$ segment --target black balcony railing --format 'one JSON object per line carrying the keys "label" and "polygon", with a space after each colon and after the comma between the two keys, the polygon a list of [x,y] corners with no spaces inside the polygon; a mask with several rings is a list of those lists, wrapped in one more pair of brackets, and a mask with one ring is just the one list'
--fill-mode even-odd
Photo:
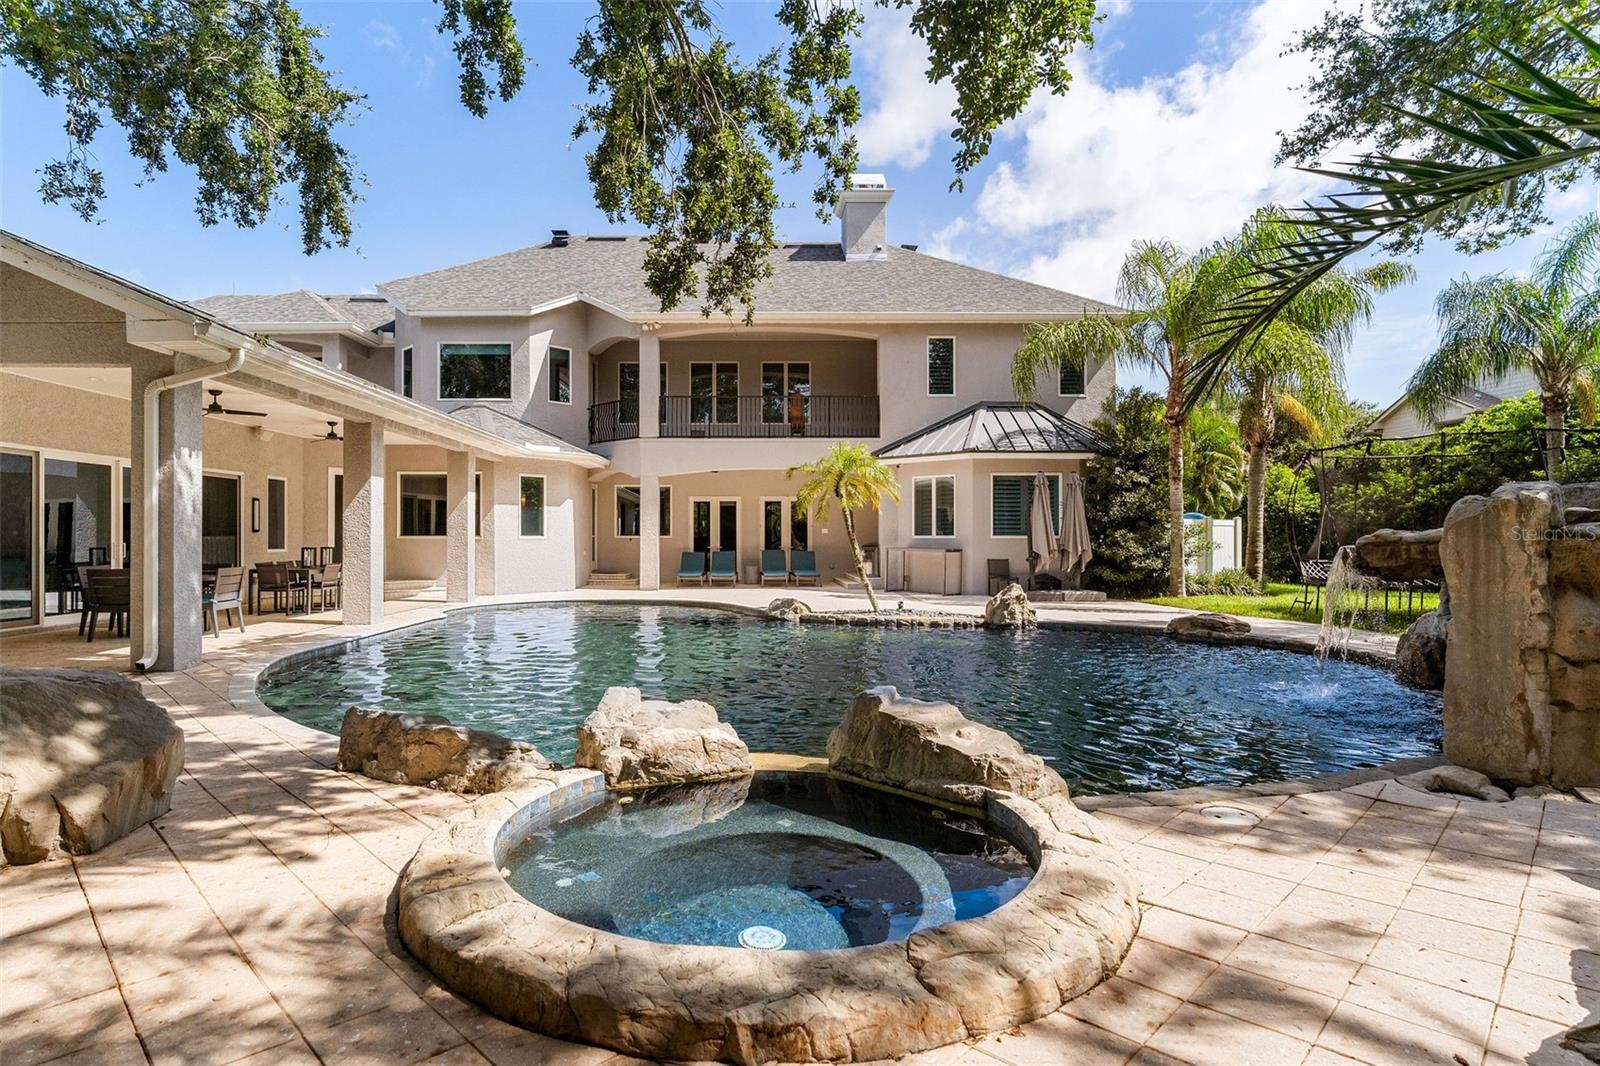
{"label": "black balcony railing", "polygon": [[[879,424],[879,405],[877,396],[807,396],[792,394],[788,396],[661,396],[659,436],[665,438],[700,438],[877,437]],[[590,439],[592,444],[639,437],[638,404],[630,400],[597,404],[590,407]]]}

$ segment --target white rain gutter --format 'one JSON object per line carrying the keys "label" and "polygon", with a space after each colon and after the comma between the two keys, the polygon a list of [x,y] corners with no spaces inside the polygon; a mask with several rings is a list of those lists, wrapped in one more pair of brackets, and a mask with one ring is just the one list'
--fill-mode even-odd
{"label": "white rain gutter", "polygon": [[142,635],[143,655],[134,665],[142,673],[151,668],[159,652],[158,603],[160,531],[159,510],[159,398],[162,392],[238,371],[243,366],[246,352],[243,348],[230,349],[228,361],[219,365],[215,363],[153,380],[146,385],[143,394],[143,493],[144,497],[142,558],[143,618]]}

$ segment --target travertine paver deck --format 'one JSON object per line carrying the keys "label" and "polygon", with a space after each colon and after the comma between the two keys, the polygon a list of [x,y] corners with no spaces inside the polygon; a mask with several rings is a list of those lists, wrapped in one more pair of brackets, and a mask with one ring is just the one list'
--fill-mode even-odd
{"label": "travertine paver deck", "polygon": [[[1140,871],[1145,911],[1141,933],[1118,976],[1049,1018],[977,1043],[903,1060],[918,1063],[1310,1063],[1575,1064],[1586,1061],[1558,1044],[1566,1028],[1600,1020],[1600,805],[1568,803],[1493,805],[1432,796],[1378,780],[1335,792],[1228,799],[1262,817],[1255,827],[1220,827],[1194,803],[1105,807],[1098,814]],[[254,670],[292,647],[350,633],[320,618],[255,624],[244,637],[207,638],[207,663],[193,672],[145,678],[146,690],[182,724],[189,749],[172,812],[99,854],[0,872],[0,1057],[9,1066],[46,1062],[263,1063],[621,1062],[607,1051],[564,1044],[502,1024],[444,989],[400,948],[387,915],[395,876],[426,830],[463,803],[450,795],[377,783],[331,770],[337,740],[267,713],[248,695]],[[6,639],[0,659],[26,665],[82,659],[89,649],[67,633]],[[390,611],[393,624],[434,616],[439,606],[413,602]],[[92,660],[117,666],[117,645],[95,643]]]}

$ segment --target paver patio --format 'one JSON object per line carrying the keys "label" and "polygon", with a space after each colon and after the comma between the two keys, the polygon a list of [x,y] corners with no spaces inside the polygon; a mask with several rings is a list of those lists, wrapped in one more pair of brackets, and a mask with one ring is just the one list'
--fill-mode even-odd
{"label": "paver patio", "polygon": [[[1417,792],[1376,779],[1338,790],[1292,795],[1229,795],[1224,802],[1260,816],[1255,826],[1224,826],[1199,812],[1213,800],[1200,793],[1098,809],[1140,873],[1145,912],[1139,937],[1117,976],[1049,1018],[978,1042],[901,1060],[916,1063],[1301,1063],[1580,1064],[1588,1061],[1558,1043],[1569,1026],[1600,1021],[1600,805],[1569,802],[1490,804]],[[258,668],[295,647],[361,633],[322,617],[255,622],[247,634],[208,638],[201,669],[143,678],[147,694],[170,711],[186,732],[186,765],[169,814],[93,856],[0,871],[0,1023],[4,1063],[588,1063],[627,1061],[607,1051],[561,1043],[499,1022],[446,990],[400,948],[389,915],[394,878],[429,828],[465,805],[459,797],[334,772],[337,740],[267,712],[251,695]],[[7,638],[0,658],[9,665],[122,665],[126,644],[76,642],[70,630]],[[1046,616],[1159,627],[1173,613],[1142,605],[1056,607]],[[387,628],[437,616],[441,604],[393,603]],[[772,590],[656,597],[764,605]],[[806,591],[815,604],[859,606],[853,596]]]}

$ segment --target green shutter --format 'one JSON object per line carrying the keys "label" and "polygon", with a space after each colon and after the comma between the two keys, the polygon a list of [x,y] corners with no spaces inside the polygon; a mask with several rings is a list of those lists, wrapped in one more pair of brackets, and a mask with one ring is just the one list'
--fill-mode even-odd
{"label": "green shutter", "polygon": [[992,481],[992,532],[994,536],[1026,536],[1027,479],[1020,477],[994,477]]}
{"label": "green shutter", "polygon": [[1075,396],[1084,394],[1085,388],[1085,369],[1083,365],[1074,366],[1064,362],[1060,365],[1059,378],[1059,394],[1065,396]]}
{"label": "green shutter", "polygon": [[929,395],[954,395],[953,338],[929,338],[927,344],[927,374]]}

